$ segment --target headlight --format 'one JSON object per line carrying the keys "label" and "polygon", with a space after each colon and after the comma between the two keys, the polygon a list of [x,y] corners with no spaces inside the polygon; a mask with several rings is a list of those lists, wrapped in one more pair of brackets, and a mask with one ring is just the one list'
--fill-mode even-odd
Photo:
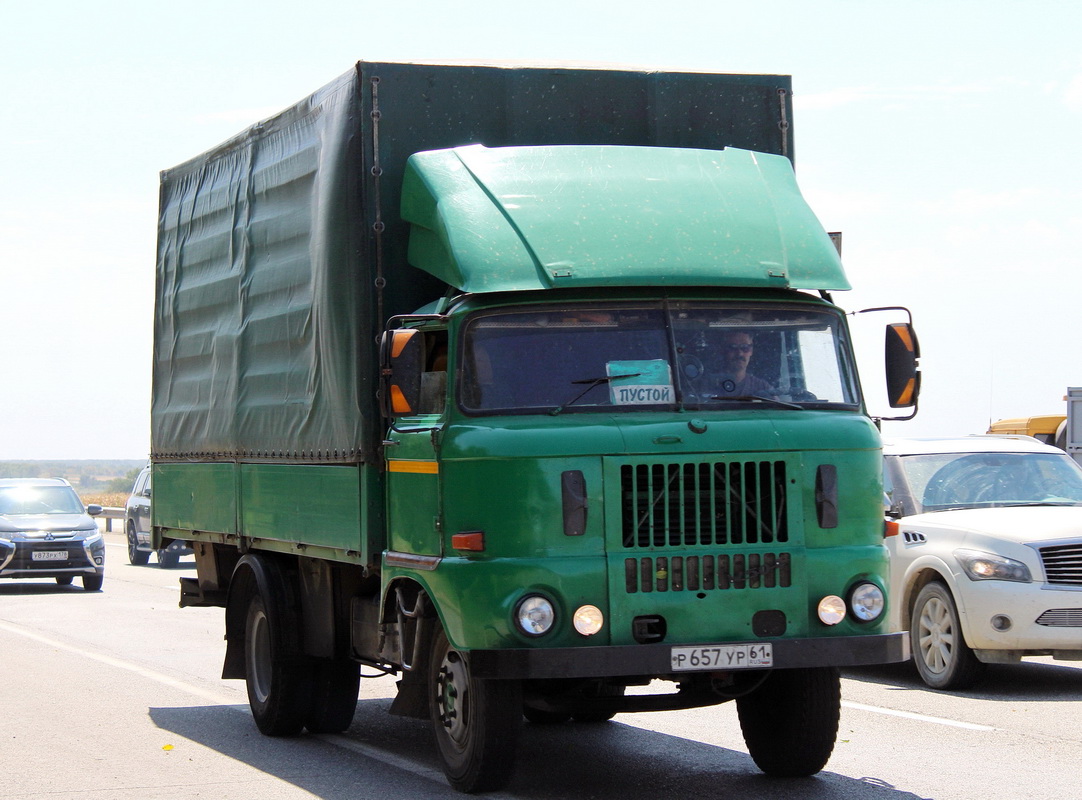
{"label": "headlight", "polygon": [[1033,581],[1028,567],[1024,563],[1002,556],[990,553],[970,550],[957,550],[954,554],[959,563],[970,579],[975,581],[986,580],[998,580],[1027,583]]}
{"label": "headlight", "polygon": [[100,531],[95,530],[93,531],[77,531],[74,533],[84,535],[83,543],[84,547],[89,548],[97,544],[102,541],[103,537]]}
{"label": "headlight", "polygon": [[825,625],[835,625],[840,623],[845,618],[846,612],[846,606],[845,602],[842,598],[835,595],[830,595],[823,598],[819,601],[817,612],[819,618]]}
{"label": "headlight", "polygon": [[584,605],[575,610],[573,617],[573,625],[577,632],[585,636],[590,636],[599,632],[603,626],[604,622],[604,618],[600,609],[592,605]]}
{"label": "headlight", "polygon": [[875,584],[868,582],[863,582],[856,585],[850,593],[850,608],[853,615],[862,622],[869,622],[879,618],[885,607],[885,597],[883,591]]}
{"label": "headlight", "polygon": [[521,630],[528,635],[533,636],[543,635],[551,629],[555,621],[555,611],[551,602],[545,597],[538,595],[531,595],[522,599],[518,604],[515,611],[516,622]]}

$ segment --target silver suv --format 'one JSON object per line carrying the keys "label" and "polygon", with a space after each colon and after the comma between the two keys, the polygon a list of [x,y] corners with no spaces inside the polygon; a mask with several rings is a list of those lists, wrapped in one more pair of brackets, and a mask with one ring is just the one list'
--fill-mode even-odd
{"label": "silver suv", "polygon": [[92,517],[102,513],[101,505],[84,506],[71,485],[63,478],[47,479],[0,479],[0,578],[54,578],[57,584],[69,586],[77,575],[86,591],[99,591],[103,583],[105,558],[104,539]]}
{"label": "silver suv", "polygon": [[178,540],[174,541],[166,548],[154,550],[151,541],[151,467],[148,465],[141,470],[134,483],[125,508],[125,526],[129,561],[133,565],[147,565],[151,552],[156,552],[159,566],[165,568],[177,566],[180,556],[193,554],[187,542]]}

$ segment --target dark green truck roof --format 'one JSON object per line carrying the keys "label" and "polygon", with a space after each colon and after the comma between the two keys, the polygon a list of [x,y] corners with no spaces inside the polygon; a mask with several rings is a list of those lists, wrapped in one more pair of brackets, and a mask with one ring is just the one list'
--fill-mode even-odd
{"label": "dark green truck roof", "polygon": [[[406,254],[411,226],[400,214],[407,159],[414,153],[473,145],[546,147],[572,145],[749,150],[792,158],[791,95],[788,76],[662,72],[629,69],[411,64],[360,62],[353,69],[275,117],[257,123],[230,140],[162,174],[158,238],[151,451],[154,459],[280,459],[349,463],[378,461],[383,424],[377,409],[377,336],[389,316],[413,311],[447,292],[448,283],[479,290],[481,261],[467,268],[454,248],[435,261],[417,258],[428,273],[410,264]],[[549,242],[534,208],[517,222],[554,285],[565,279],[560,265],[574,239]],[[568,266],[568,279],[614,281],[616,267],[602,267],[597,258]],[[664,282],[700,282],[705,269],[682,257]],[[629,183],[619,192],[625,206],[634,200]]]}

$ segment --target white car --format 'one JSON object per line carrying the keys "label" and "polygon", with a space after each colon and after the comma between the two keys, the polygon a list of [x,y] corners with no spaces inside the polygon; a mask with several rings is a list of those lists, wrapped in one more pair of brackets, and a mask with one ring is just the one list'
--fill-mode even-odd
{"label": "white car", "polygon": [[1064,452],[1030,437],[981,435],[953,439],[889,440],[884,444],[884,471],[887,511],[886,542],[891,558],[890,615],[892,630],[909,630],[914,661],[925,684],[938,689],[961,689],[975,682],[986,663],[1014,663],[1024,656],[1050,655],[1058,659],[1082,660],[1082,469]]}

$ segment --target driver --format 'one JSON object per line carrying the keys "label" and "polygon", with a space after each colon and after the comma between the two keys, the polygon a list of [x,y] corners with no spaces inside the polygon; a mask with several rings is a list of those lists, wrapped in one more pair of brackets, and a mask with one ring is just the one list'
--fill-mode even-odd
{"label": "driver", "polygon": [[750,332],[739,330],[730,330],[723,334],[720,349],[719,369],[714,384],[714,393],[724,396],[771,396],[774,392],[768,382],[749,372],[748,367],[754,352],[754,341]]}

